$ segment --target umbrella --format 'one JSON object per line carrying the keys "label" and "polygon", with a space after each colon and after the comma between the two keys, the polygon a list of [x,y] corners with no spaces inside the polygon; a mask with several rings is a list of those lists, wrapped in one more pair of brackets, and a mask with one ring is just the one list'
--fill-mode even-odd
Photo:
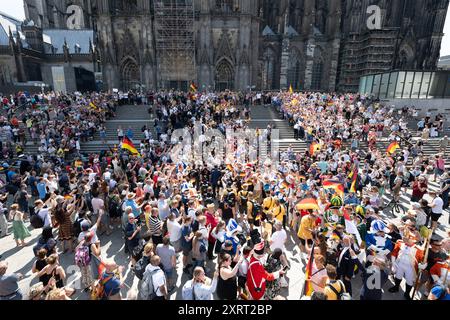
{"label": "umbrella", "polygon": [[296,206],[296,208],[299,210],[319,210],[319,208],[318,204],[316,200],[312,198],[308,198],[301,200]]}

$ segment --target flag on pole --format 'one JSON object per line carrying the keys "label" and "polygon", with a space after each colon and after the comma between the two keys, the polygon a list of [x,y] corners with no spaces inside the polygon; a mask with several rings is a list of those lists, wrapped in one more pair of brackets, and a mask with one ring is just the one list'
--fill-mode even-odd
{"label": "flag on pole", "polygon": [[309,257],[306,267],[305,274],[305,281],[302,293],[302,297],[305,296],[311,296],[314,292],[312,284],[310,279],[313,273],[312,274],[314,259],[314,250],[315,244],[313,243]]}
{"label": "flag on pole", "polygon": [[355,167],[349,176],[350,179],[351,177],[351,181],[350,192],[356,192],[356,184],[358,176],[358,168]]}
{"label": "flag on pole", "polygon": [[396,150],[400,148],[400,146],[397,141],[392,142],[388,147],[387,150],[387,154],[390,155],[394,154]]}
{"label": "flag on pole", "polygon": [[191,91],[196,92],[198,91],[198,89],[194,82],[192,82],[190,86]]}
{"label": "flag on pole", "polygon": [[134,155],[136,155],[140,156],[140,154],[132,142],[128,137],[124,137],[122,143],[122,149],[125,149],[129,151]]}
{"label": "flag on pole", "polygon": [[344,186],[340,181],[336,180],[324,180],[322,184],[323,188],[326,189],[334,189],[337,194],[341,196],[343,196],[344,192]]}
{"label": "flag on pole", "polygon": [[358,243],[358,245],[361,245],[362,241],[361,237],[356,225],[355,224],[351,219],[350,216],[346,210],[344,208],[343,212],[343,216],[345,220],[345,225],[346,231],[347,233],[355,235],[357,239]]}
{"label": "flag on pole", "polygon": [[289,93],[291,94],[295,93],[294,92],[292,85],[290,85],[289,89]]}

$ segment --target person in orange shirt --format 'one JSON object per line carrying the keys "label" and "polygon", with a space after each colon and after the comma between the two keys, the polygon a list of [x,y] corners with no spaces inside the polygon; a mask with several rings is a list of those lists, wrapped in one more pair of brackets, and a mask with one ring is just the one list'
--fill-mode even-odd
{"label": "person in orange shirt", "polygon": [[450,283],[450,260],[445,261],[441,260],[435,263],[433,267],[431,267],[430,272],[431,277],[434,283],[434,285],[444,285],[444,283]]}

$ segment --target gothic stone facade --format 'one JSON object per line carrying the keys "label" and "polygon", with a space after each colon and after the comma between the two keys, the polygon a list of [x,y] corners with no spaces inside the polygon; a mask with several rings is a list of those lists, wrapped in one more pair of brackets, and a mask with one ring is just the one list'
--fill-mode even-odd
{"label": "gothic stone facade", "polygon": [[[238,0],[45,0],[25,0],[30,17],[34,15],[43,23],[63,25],[65,7],[74,4],[83,8],[85,28],[93,27],[97,35],[97,44],[101,54],[104,81],[107,89],[118,88],[128,89],[132,84],[139,83],[150,89],[161,87],[158,57],[155,24],[155,2],[193,4],[195,71],[191,74],[179,73],[179,79],[174,73],[171,78],[186,83],[194,81],[200,89],[224,89],[247,90],[252,87],[265,90],[287,89],[290,85],[299,90],[356,91],[361,75],[396,69],[436,69],[449,0]],[[373,30],[366,25],[373,12],[366,13],[372,4],[380,7],[381,28]],[[38,10],[44,12],[39,16]]]}

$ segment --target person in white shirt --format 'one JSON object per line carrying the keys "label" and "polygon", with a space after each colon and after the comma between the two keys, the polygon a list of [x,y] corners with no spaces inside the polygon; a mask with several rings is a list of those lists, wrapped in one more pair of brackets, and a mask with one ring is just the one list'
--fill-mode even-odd
{"label": "person in white shirt", "polygon": [[50,215],[50,211],[48,207],[44,207],[44,203],[43,201],[39,199],[40,200],[36,200],[34,204],[35,206],[35,211],[38,215],[44,222],[44,224],[43,228],[50,227],[52,227],[51,217]]}
{"label": "person in white shirt", "polygon": [[270,244],[270,249],[272,252],[277,248],[281,249],[284,253],[285,249],[286,251],[285,244],[287,240],[287,236],[286,231],[282,228],[282,224],[279,220],[275,223],[275,227],[276,231],[273,233],[271,238],[269,242]]}
{"label": "person in white shirt", "polygon": [[289,265],[285,253],[286,249],[285,244],[287,240],[287,234],[285,230],[283,228],[282,222],[278,221],[276,221],[274,225],[276,231],[273,233],[269,242],[271,252],[273,252],[277,249],[281,250],[282,254],[280,257],[281,262],[284,267],[288,267]]}
{"label": "person in white shirt", "polygon": [[56,174],[56,180],[54,174],[50,174],[47,179],[44,180],[48,189],[49,193],[52,193],[58,190],[58,180],[57,182],[58,177]]}
{"label": "person in white shirt", "polygon": [[193,296],[195,300],[200,301],[204,301],[213,300],[213,294],[216,290],[218,282],[218,274],[217,270],[214,274],[214,277],[212,281],[206,276],[204,271],[202,267],[196,267],[193,272],[192,288],[193,292]]}
{"label": "person in white shirt", "polygon": [[177,253],[181,251],[182,250],[181,245],[181,235],[182,237],[181,231],[182,227],[179,221],[183,220],[181,215],[179,219],[176,219],[175,215],[174,213],[170,213],[167,222],[167,229],[169,234],[170,240],[171,245],[172,245]]}
{"label": "person in white shirt", "polygon": [[431,227],[435,229],[436,228],[437,228],[439,218],[442,216],[443,210],[443,200],[436,192],[432,191],[433,192],[429,192],[430,197],[434,199],[432,201],[429,205],[431,208],[431,219],[432,223]]}
{"label": "person in white shirt", "polygon": [[[161,264],[161,260],[159,256],[155,255],[151,258],[150,264],[147,265],[144,275],[144,280],[151,275],[152,279],[153,288],[154,292],[149,292],[149,294],[154,294],[157,296],[152,300],[168,300],[168,293],[166,284],[166,280],[164,272],[159,266]],[[142,283],[145,284],[145,281]]]}

